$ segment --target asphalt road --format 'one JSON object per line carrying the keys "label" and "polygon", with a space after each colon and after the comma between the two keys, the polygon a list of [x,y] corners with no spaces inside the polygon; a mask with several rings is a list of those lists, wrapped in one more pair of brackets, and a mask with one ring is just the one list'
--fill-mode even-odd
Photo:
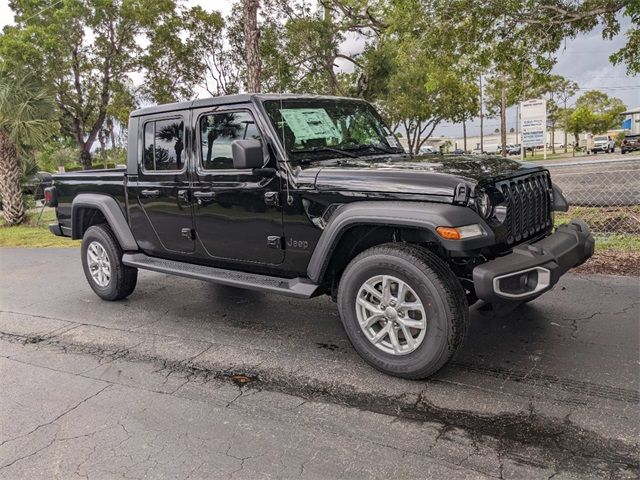
{"label": "asphalt road", "polygon": [[554,165],[550,162],[547,166],[551,172],[553,181],[561,187],[565,196],[571,205],[600,206],[640,205],[640,157],[627,154],[624,161],[608,162],[596,155],[586,161],[590,162],[602,159],[602,163],[588,163],[572,165]]}
{"label": "asphalt road", "polygon": [[335,305],[327,297],[306,301],[222,287],[141,271],[136,292],[126,301],[111,303],[98,300],[84,280],[77,250],[4,249],[0,251],[0,383],[0,478],[264,478],[599,478],[637,478],[639,474],[639,360],[640,281],[636,278],[566,276],[552,292],[505,317],[485,317],[474,311],[469,337],[453,363],[429,381],[404,381],[378,373],[359,360],[342,331]]}

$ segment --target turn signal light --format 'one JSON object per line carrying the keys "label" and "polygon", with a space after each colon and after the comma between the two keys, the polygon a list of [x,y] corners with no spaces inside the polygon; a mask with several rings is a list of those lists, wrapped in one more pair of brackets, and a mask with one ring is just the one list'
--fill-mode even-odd
{"label": "turn signal light", "polygon": [[436,228],[436,232],[443,238],[449,240],[458,240],[475,237],[482,236],[485,234],[481,226],[477,224],[472,224],[474,225],[470,225],[459,227],[450,227],[440,226]]}
{"label": "turn signal light", "polygon": [[436,228],[436,232],[442,237],[446,239],[454,240],[458,240],[462,238],[457,228],[451,227],[443,227],[441,226]]}

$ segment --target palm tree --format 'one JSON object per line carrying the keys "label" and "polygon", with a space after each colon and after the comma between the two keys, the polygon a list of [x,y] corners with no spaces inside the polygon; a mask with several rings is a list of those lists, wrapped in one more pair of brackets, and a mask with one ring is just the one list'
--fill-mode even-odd
{"label": "palm tree", "polygon": [[2,65],[0,69],[0,191],[3,207],[3,216],[7,225],[18,225],[26,220],[26,211],[21,188],[21,171],[17,157],[27,149],[42,145],[56,130],[58,126],[55,120],[55,102],[46,89],[39,82],[25,74],[15,74]]}

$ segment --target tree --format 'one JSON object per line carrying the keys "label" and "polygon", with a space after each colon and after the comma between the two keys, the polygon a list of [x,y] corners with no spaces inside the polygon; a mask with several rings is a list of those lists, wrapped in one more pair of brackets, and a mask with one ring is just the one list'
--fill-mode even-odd
{"label": "tree", "polygon": [[[61,119],[62,131],[75,139],[84,168],[90,168],[92,147],[105,123],[117,95],[130,100],[142,94],[150,100],[170,101],[191,96],[194,88],[201,76],[200,59],[195,56],[191,45],[183,35],[183,18],[178,11],[176,0],[61,0],[55,3],[27,0],[11,0],[10,5],[15,13],[15,26],[6,26],[0,40],[0,56],[7,61],[9,69],[30,67],[33,74],[52,87]],[[130,76],[133,72],[142,76],[141,91],[134,91]],[[146,48],[141,48],[141,39],[148,44]]]}
{"label": "tree", "polygon": [[[559,75],[550,75],[544,81],[542,88],[547,99],[547,117],[548,125],[551,129],[551,135],[552,150],[555,154],[555,132],[558,122],[562,122],[566,117],[564,113],[567,109],[567,103],[570,98],[573,97],[578,90],[578,84]],[[567,128],[564,124],[564,151],[567,152]]]}
{"label": "tree", "polygon": [[604,133],[609,129],[618,127],[620,119],[620,114],[626,110],[626,106],[620,99],[613,97],[609,97],[607,94],[597,90],[592,90],[583,94],[576,102],[576,108],[588,108],[593,114],[593,121],[585,130],[595,134]]}
{"label": "tree", "polygon": [[[240,75],[242,55],[237,54],[241,50],[234,35],[227,27],[221,14],[216,11],[208,12],[200,7],[193,7],[183,17],[183,22],[195,57],[201,59],[201,75],[200,83],[210,95],[215,96],[235,94],[239,92],[240,86]],[[224,44],[226,39],[229,45]],[[237,14],[235,10],[232,15]]]}
{"label": "tree", "polygon": [[258,27],[257,14],[259,6],[259,0],[242,0],[245,44],[245,59],[247,70],[247,88],[249,92],[261,92],[261,72],[262,68],[261,63],[259,46],[260,32]]}
{"label": "tree", "polygon": [[625,104],[619,99],[610,97],[606,94],[596,90],[592,90],[582,95],[576,102],[576,107],[567,114],[567,128],[574,136],[576,146],[579,142],[579,134],[586,132],[594,134],[606,133],[610,129],[616,127],[620,119],[620,115],[626,108]]}
{"label": "tree", "polygon": [[6,223],[10,225],[21,224],[26,218],[26,211],[21,188],[21,171],[17,157],[31,148],[40,146],[59,128],[54,119],[56,115],[54,99],[42,85],[31,77],[23,73],[18,74],[8,71],[4,65],[0,69],[0,192],[3,204],[3,216]]}
{"label": "tree", "polygon": [[515,69],[502,68],[499,64],[495,67],[497,70],[490,78],[486,90],[487,107],[490,115],[498,115],[500,120],[501,148],[503,157],[507,155],[506,144],[507,135],[506,116],[507,109],[520,101],[526,97],[531,97],[538,96],[544,83],[546,77],[544,73],[530,65],[523,65],[522,72]]}

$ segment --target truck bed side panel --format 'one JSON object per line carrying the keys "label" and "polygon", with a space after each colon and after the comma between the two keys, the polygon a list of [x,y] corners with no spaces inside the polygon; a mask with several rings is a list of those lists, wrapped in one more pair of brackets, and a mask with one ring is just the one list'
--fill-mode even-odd
{"label": "truck bed side panel", "polygon": [[71,209],[73,200],[79,193],[92,193],[109,195],[115,199],[122,210],[124,215],[128,220],[126,204],[126,175],[124,169],[111,169],[107,170],[95,170],[54,175],[54,183],[58,197],[58,204],[57,215],[58,221],[62,227],[71,228]]}

